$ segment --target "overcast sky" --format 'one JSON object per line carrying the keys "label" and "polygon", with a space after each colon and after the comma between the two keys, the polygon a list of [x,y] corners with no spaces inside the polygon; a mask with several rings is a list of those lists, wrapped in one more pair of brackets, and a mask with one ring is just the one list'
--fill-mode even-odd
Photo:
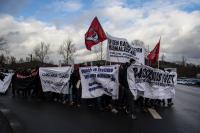
{"label": "overcast sky", "polygon": [[[196,64],[200,64],[200,0],[70,0],[0,0],[0,37],[4,37],[8,43],[10,54],[18,58],[28,56],[28,54],[33,53],[33,48],[42,41],[47,43],[51,43],[51,55],[49,60],[58,63],[58,60],[62,59],[58,54],[58,49],[61,43],[68,38],[71,38],[75,44],[77,49],[76,56],[76,62],[94,60],[97,55],[93,52],[87,51],[84,42],[84,35],[88,28],[93,18],[97,16],[105,32],[107,32],[116,37],[125,38],[130,41],[138,39],[144,41],[146,48],[148,44],[151,51],[161,36],[161,47],[160,58],[163,53],[166,57],[165,59],[169,61],[180,61],[183,55],[188,61]],[[107,45],[105,41],[103,45]]]}

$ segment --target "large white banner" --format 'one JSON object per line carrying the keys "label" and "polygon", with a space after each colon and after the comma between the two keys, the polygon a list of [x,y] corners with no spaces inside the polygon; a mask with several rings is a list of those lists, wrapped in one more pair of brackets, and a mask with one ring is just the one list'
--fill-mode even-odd
{"label": "large white banner", "polygon": [[118,95],[119,83],[118,79],[119,65],[112,65],[110,66],[104,66],[96,67],[98,66],[85,67],[81,67],[79,71],[81,77],[82,91],[82,98],[93,98],[101,96],[104,94],[111,96],[112,96],[113,99],[118,99]]}
{"label": "large white banner", "polygon": [[41,80],[42,88],[44,92],[49,92],[47,91],[53,92],[65,94],[68,94],[69,84],[70,77],[72,69],[72,67],[42,67],[40,68],[39,69],[39,75]]}
{"label": "large white banner", "polygon": [[119,38],[111,36],[108,33],[107,35],[107,40],[108,38],[107,45],[107,61],[114,62],[118,62],[123,63],[130,62],[128,61],[132,58],[134,59],[139,63],[144,64],[144,58],[145,54],[144,49],[142,46],[131,46],[126,39],[122,38]]}
{"label": "large white banner", "polygon": [[159,69],[155,69],[148,66],[142,65],[131,65],[127,70],[127,76],[129,87],[134,96],[139,96],[137,95],[142,96],[147,98],[156,99],[164,99],[173,98],[175,95],[175,86],[177,83],[177,73],[175,72],[170,72],[170,73]]}
{"label": "large white banner", "polygon": [[0,93],[5,93],[7,90],[10,84],[12,79],[13,73],[0,73]]}

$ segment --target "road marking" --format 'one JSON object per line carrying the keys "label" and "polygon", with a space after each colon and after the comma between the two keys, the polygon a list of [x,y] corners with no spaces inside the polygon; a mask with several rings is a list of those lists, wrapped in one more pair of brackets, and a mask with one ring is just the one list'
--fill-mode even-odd
{"label": "road marking", "polygon": [[1,108],[0,111],[4,113],[9,113],[11,111],[9,109]]}
{"label": "road marking", "polygon": [[154,119],[162,119],[162,118],[155,109],[149,108],[148,109],[149,113],[150,112]]}
{"label": "road marking", "polygon": [[13,128],[20,127],[21,126],[19,122],[15,121],[10,121],[10,126]]}
{"label": "road marking", "polygon": [[15,119],[17,118],[13,118],[11,119],[12,114],[11,111],[11,110],[4,108],[0,108],[0,110],[5,116],[5,118],[6,116],[9,122],[9,124],[11,128],[13,131],[14,132],[23,132],[21,131],[25,132],[23,131],[24,129],[22,127],[20,122]]}

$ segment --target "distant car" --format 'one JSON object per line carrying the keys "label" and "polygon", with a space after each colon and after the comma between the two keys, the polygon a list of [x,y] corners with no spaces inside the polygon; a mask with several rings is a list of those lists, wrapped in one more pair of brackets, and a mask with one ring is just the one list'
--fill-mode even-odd
{"label": "distant car", "polygon": [[200,80],[199,79],[189,78],[180,78],[178,79],[177,80],[178,85],[179,84],[188,85],[200,85]]}
{"label": "distant car", "polygon": [[189,83],[184,79],[177,79],[177,83],[180,84],[184,84],[185,85]]}
{"label": "distant car", "polygon": [[16,71],[9,69],[11,70],[8,70],[9,73],[14,73]]}
{"label": "distant car", "polygon": [[190,81],[192,85],[200,85],[200,80],[198,79],[191,79]]}

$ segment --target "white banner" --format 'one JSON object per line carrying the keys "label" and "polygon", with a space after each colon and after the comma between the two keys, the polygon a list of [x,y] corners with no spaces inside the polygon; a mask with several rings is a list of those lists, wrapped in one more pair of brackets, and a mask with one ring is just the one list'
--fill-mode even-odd
{"label": "white banner", "polygon": [[123,63],[130,62],[128,61],[132,58],[134,59],[139,63],[144,64],[144,60],[145,52],[143,47],[141,46],[131,46],[126,39],[122,38],[113,37],[107,34],[107,40],[108,38],[107,45],[107,61],[114,62],[118,62]]}
{"label": "white banner", "polygon": [[110,66],[104,66],[96,67],[98,66],[85,67],[81,67],[79,71],[81,77],[82,93],[82,98],[93,98],[101,96],[104,94],[111,96],[112,96],[113,99],[118,99],[118,95],[119,83],[118,79],[119,65],[112,65]]}
{"label": "white banner", "polygon": [[127,76],[129,87],[131,91],[135,96],[139,95],[147,98],[156,99],[164,99],[173,98],[175,95],[175,86],[177,83],[177,73],[175,72],[170,72],[163,71],[159,69],[155,69],[148,66],[142,65],[131,65],[127,70]]}
{"label": "white banner", "polygon": [[50,91],[53,92],[65,94],[68,94],[69,84],[70,77],[72,69],[72,67],[42,67],[40,68],[39,69],[39,74],[43,91],[46,92]]}
{"label": "white banner", "polygon": [[13,73],[0,73],[0,93],[5,93],[7,90],[10,84],[12,79]]}

